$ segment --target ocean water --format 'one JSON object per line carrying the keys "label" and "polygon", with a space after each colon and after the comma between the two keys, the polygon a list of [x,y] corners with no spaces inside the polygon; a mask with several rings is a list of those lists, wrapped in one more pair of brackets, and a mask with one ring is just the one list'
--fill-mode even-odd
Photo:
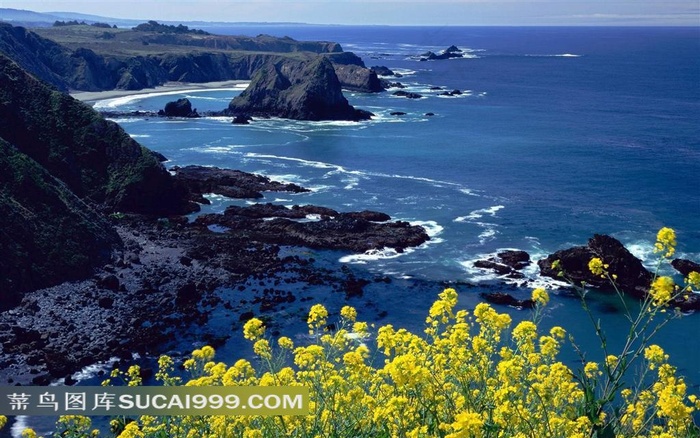
{"label": "ocean water", "polygon": [[[254,121],[250,126],[231,125],[229,118],[205,118],[193,120],[116,119],[136,140],[170,158],[166,166],[194,164],[234,168],[300,184],[313,190],[307,194],[270,193],[262,202],[323,205],[344,211],[369,209],[383,211],[398,219],[424,225],[433,238],[429,243],[400,255],[390,250],[359,254],[304,250],[331,269],[344,265],[362,276],[388,275],[394,281],[368,286],[363,297],[350,300],[364,319],[420,330],[429,306],[446,282],[470,283],[475,287],[458,286],[461,307],[473,308],[481,290],[505,290],[524,299],[533,286],[549,286],[552,297],[543,325],[562,325],[573,334],[592,360],[601,358],[592,328],[577,299],[557,288],[556,282],[539,277],[535,265],[527,269],[528,283],[503,280],[473,267],[473,261],[507,248],[526,250],[536,260],[560,249],[583,244],[595,233],[607,233],[619,239],[652,269],[656,266],[652,247],[659,227],[674,227],[679,243],[677,256],[700,261],[700,28],[499,28],[340,26],[243,26],[211,30],[229,34],[270,34],[302,40],[333,40],[362,57],[367,66],[384,65],[403,75],[395,80],[425,97],[416,100],[392,96],[392,91],[376,94],[345,92],[350,103],[377,115],[368,122],[304,122],[274,119]],[[693,314],[673,321],[657,339],[698,394],[700,345],[696,334],[700,316]],[[188,97],[200,111],[223,109],[242,87],[226,89],[137,96],[97,102],[96,108],[156,110],[178,97]],[[628,324],[614,295],[589,295],[595,317],[601,319],[613,350],[621,343]],[[302,314],[313,302],[299,303],[273,315],[280,331],[303,338]],[[345,299],[320,287],[292,290],[337,311]],[[416,56],[429,50],[438,51],[454,44],[469,54],[463,59],[422,62]],[[241,353],[241,337],[237,333],[217,357],[228,362]],[[251,202],[214,197],[205,211],[222,211],[227,205]],[[236,315],[221,315],[210,322],[230,331]],[[443,97],[430,87],[464,91],[459,97]],[[500,307],[518,319],[530,317],[529,312]],[[562,353],[575,365],[575,353]],[[404,111],[405,116],[391,116],[393,111]]]}

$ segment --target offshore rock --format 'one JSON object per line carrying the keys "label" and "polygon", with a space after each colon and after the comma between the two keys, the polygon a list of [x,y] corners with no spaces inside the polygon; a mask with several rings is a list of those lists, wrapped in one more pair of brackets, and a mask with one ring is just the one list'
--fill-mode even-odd
{"label": "offshore rock", "polygon": [[644,298],[649,289],[653,276],[642,264],[642,262],[633,255],[617,240],[610,236],[595,234],[588,242],[586,246],[575,247],[559,251],[538,262],[542,275],[554,278],[559,278],[557,269],[552,269],[552,262],[560,260],[560,267],[564,272],[567,278],[577,284],[584,282],[588,285],[598,288],[610,289],[612,287],[608,279],[593,275],[588,268],[588,264],[592,258],[600,258],[604,263],[609,265],[608,271],[618,276],[616,282],[618,286],[622,291],[639,298]]}
{"label": "offshore rock", "polygon": [[520,300],[516,298],[509,294],[500,292],[493,292],[491,293],[481,293],[480,296],[490,303],[500,305],[505,305],[521,309],[530,309],[535,307],[535,302],[531,299]]}
{"label": "offshore rock", "polygon": [[181,98],[176,101],[172,101],[167,103],[162,111],[162,114],[159,110],[159,114],[168,117],[174,117],[195,118],[200,117],[195,108],[193,111],[192,105],[189,99],[185,98]]}
{"label": "offshore rock", "polygon": [[695,272],[700,273],[700,264],[686,259],[674,259],[671,263],[674,268],[686,278],[691,272]]}
{"label": "offshore rock", "polygon": [[343,96],[340,82],[330,61],[323,55],[308,61],[284,61],[277,63],[270,63],[256,72],[248,88],[230,102],[226,115],[238,116],[277,117],[292,119],[317,121],[322,120],[347,120],[356,121],[370,119],[371,113],[353,108]]}

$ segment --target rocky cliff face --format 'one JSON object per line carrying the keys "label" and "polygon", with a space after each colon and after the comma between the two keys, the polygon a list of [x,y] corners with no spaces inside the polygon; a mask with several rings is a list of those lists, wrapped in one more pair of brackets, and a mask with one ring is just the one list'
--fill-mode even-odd
{"label": "rocky cliff face", "polygon": [[249,87],[229,104],[228,114],[235,116],[239,115],[289,118],[301,120],[367,120],[371,114],[351,107],[343,95],[340,82],[331,63],[326,57],[318,56],[310,61],[284,61],[280,63],[269,63],[255,74]]}
{"label": "rocky cliff face", "polygon": [[184,211],[186,207],[182,202],[184,194],[174,183],[169,174],[152,153],[138,144],[115,123],[105,120],[87,105],[79,102],[67,95],[51,89],[28,74],[6,57],[0,55],[0,137],[16,147],[18,151],[29,156],[50,173],[62,181],[77,196],[88,201],[102,204],[112,211],[129,211],[142,213],[165,214]]}
{"label": "rocky cliff face", "polygon": [[190,211],[192,206],[187,200],[188,192],[177,183],[159,162],[155,155],[134,141],[117,124],[105,120],[90,107],[58,91],[52,89],[20,68],[17,64],[0,54],[0,254],[0,308],[6,308],[17,302],[24,291],[84,277],[109,259],[111,251],[121,244],[117,235],[103,216],[95,212],[95,206],[109,210],[150,214],[175,214]]}
{"label": "rocky cliff face", "polygon": [[93,268],[103,265],[109,260],[112,249],[120,246],[121,241],[109,224],[69,190],[62,182],[51,175],[36,162],[4,140],[0,139],[0,231],[0,311],[17,305],[23,292],[69,280],[75,280],[89,276]]}

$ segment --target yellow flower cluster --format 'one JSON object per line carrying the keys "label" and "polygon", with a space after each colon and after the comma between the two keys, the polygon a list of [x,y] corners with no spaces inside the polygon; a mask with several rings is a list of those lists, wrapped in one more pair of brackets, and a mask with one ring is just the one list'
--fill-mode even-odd
{"label": "yellow flower cluster", "polygon": [[257,318],[252,318],[245,323],[243,331],[245,339],[252,341],[254,341],[260,338],[264,335],[265,329],[263,322]]}
{"label": "yellow flower cluster", "polygon": [[599,276],[604,277],[607,272],[606,270],[609,268],[609,264],[604,264],[600,258],[592,258],[589,262],[588,267],[591,272],[595,275]]}
{"label": "yellow flower cluster", "polygon": [[655,252],[660,253],[667,258],[672,256],[675,252],[675,248],[677,244],[675,231],[673,229],[666,227],[662,227],[657,234],[657,240],[655,244]]}
{"label": "yellow flower cluster", "polygon": [[7,417],[0,415],[0,430],[7,422]]}
{"label": "yellow flower cluster", "polygon": [[658,306],[665,306],[673,297],[676,286],[672,278],[666,276],[656,277],[652,284],[649,293],[651,297],[653,305]]}
{"label": "yellow flower cluster", "polygon": [[[292,340],[281,338],[275,347],[266,339],[251,335],[256,353],[268,368],[258,370],[248,361],[240,360],[232,366],[210,361],[202,365],[201,370],[187,385],[298,385],[308,387],[311,395],[311,415],[275,417],[252,416],[159,418],[144,417],[128,425],[121,437],[138,436],[135,429],[146,436],[209,437],[232,436],[259,436],[448,437],[591,437],[597,424],[605,420],[604,412],[589,413],[586,408],[586,391],[571,369],[556,359],[567,331],[556,326],[546,334],[540,334],[536,322],[524,320],[511,329],[512,318],[484,303],[478,304],[472,313],[456,309],[459,297],[454,289],[445,289],[432,306],[426,319],[425,337],[388,325],[379,328],[376,334],[376,353],[385,356],[379,365],[371,362],[372,352],[361,340],[348,336],[358,328],[369,330],[366,324],[355,321],[357,311],[347,306],[343,308],[338,329],[315,338],[314,343],[293,349],[292,366],[273,367],[270,359],[293,348]],[[671,403],[672,396],[684,393],[678,381],[673,381],[673,390],[654,404],[664,406],[663,420],[653,423],[667,429],[672,418],[679,424],[688,424],[696,406],[681,397],[679,406]],[[314,334],[327,323],[328,311],[322,305],[314,305],[307,321]],[[601,373],[597,363],[589,362],[584,369],[586,374],[597,378]],[[545,305],[550,297],[543,290],[532,293],[539,305]],[[252,323],[244,333],[265,333],[262,324]],[[656,358],[656,349],[649,349],[649,358]],[[201,352],[190,360],[201,363]],[[681,418],[680,404],[684,407],[685,417]],[[639,401],[630,397],[631,406]]]}

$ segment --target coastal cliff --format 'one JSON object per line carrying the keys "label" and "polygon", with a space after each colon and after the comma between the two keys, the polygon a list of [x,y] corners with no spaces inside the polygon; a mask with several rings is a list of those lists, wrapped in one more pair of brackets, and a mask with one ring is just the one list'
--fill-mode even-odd
{"label": "coastal cliff", "polygon": [[168,34],[120,29],[105,31],[89,26],[71,26],[56,28],[30,30],[0,22],[0,50],[28,71],[62,90],[99,91],[116,89],[136,90],[158,86],[170,81],[196,83],[229,80],[248,80],[263,66],[271,63],[303,61],[321,54],[330,58],[343,88],[367,92],[382,91],[375,73],[364,67],[360,58],[349,52],[343,52],[339,44],[330,42],[297,41],[288,37],[279,38],[263,35],[256,37],[242,37],[211,35]]}
{"label": "coastal cliff", "polygon": [[3,297],[1,307],[10,306],[19,299],[21,292],[89,275],[93,268],[108,261],[112,250],[120,246],[120,240],[103,215],[95,209],[152,214],[171,214],[188,212],[193,208],[186,198],[186,191],[179,186],[151,152],[134,141],[117,124],[105,120],[90,107],[60,92],[50,88],[24,71],[7,57],[0,55],[0,230],[0,251],[3,255],[0,264],[0,291]]}

